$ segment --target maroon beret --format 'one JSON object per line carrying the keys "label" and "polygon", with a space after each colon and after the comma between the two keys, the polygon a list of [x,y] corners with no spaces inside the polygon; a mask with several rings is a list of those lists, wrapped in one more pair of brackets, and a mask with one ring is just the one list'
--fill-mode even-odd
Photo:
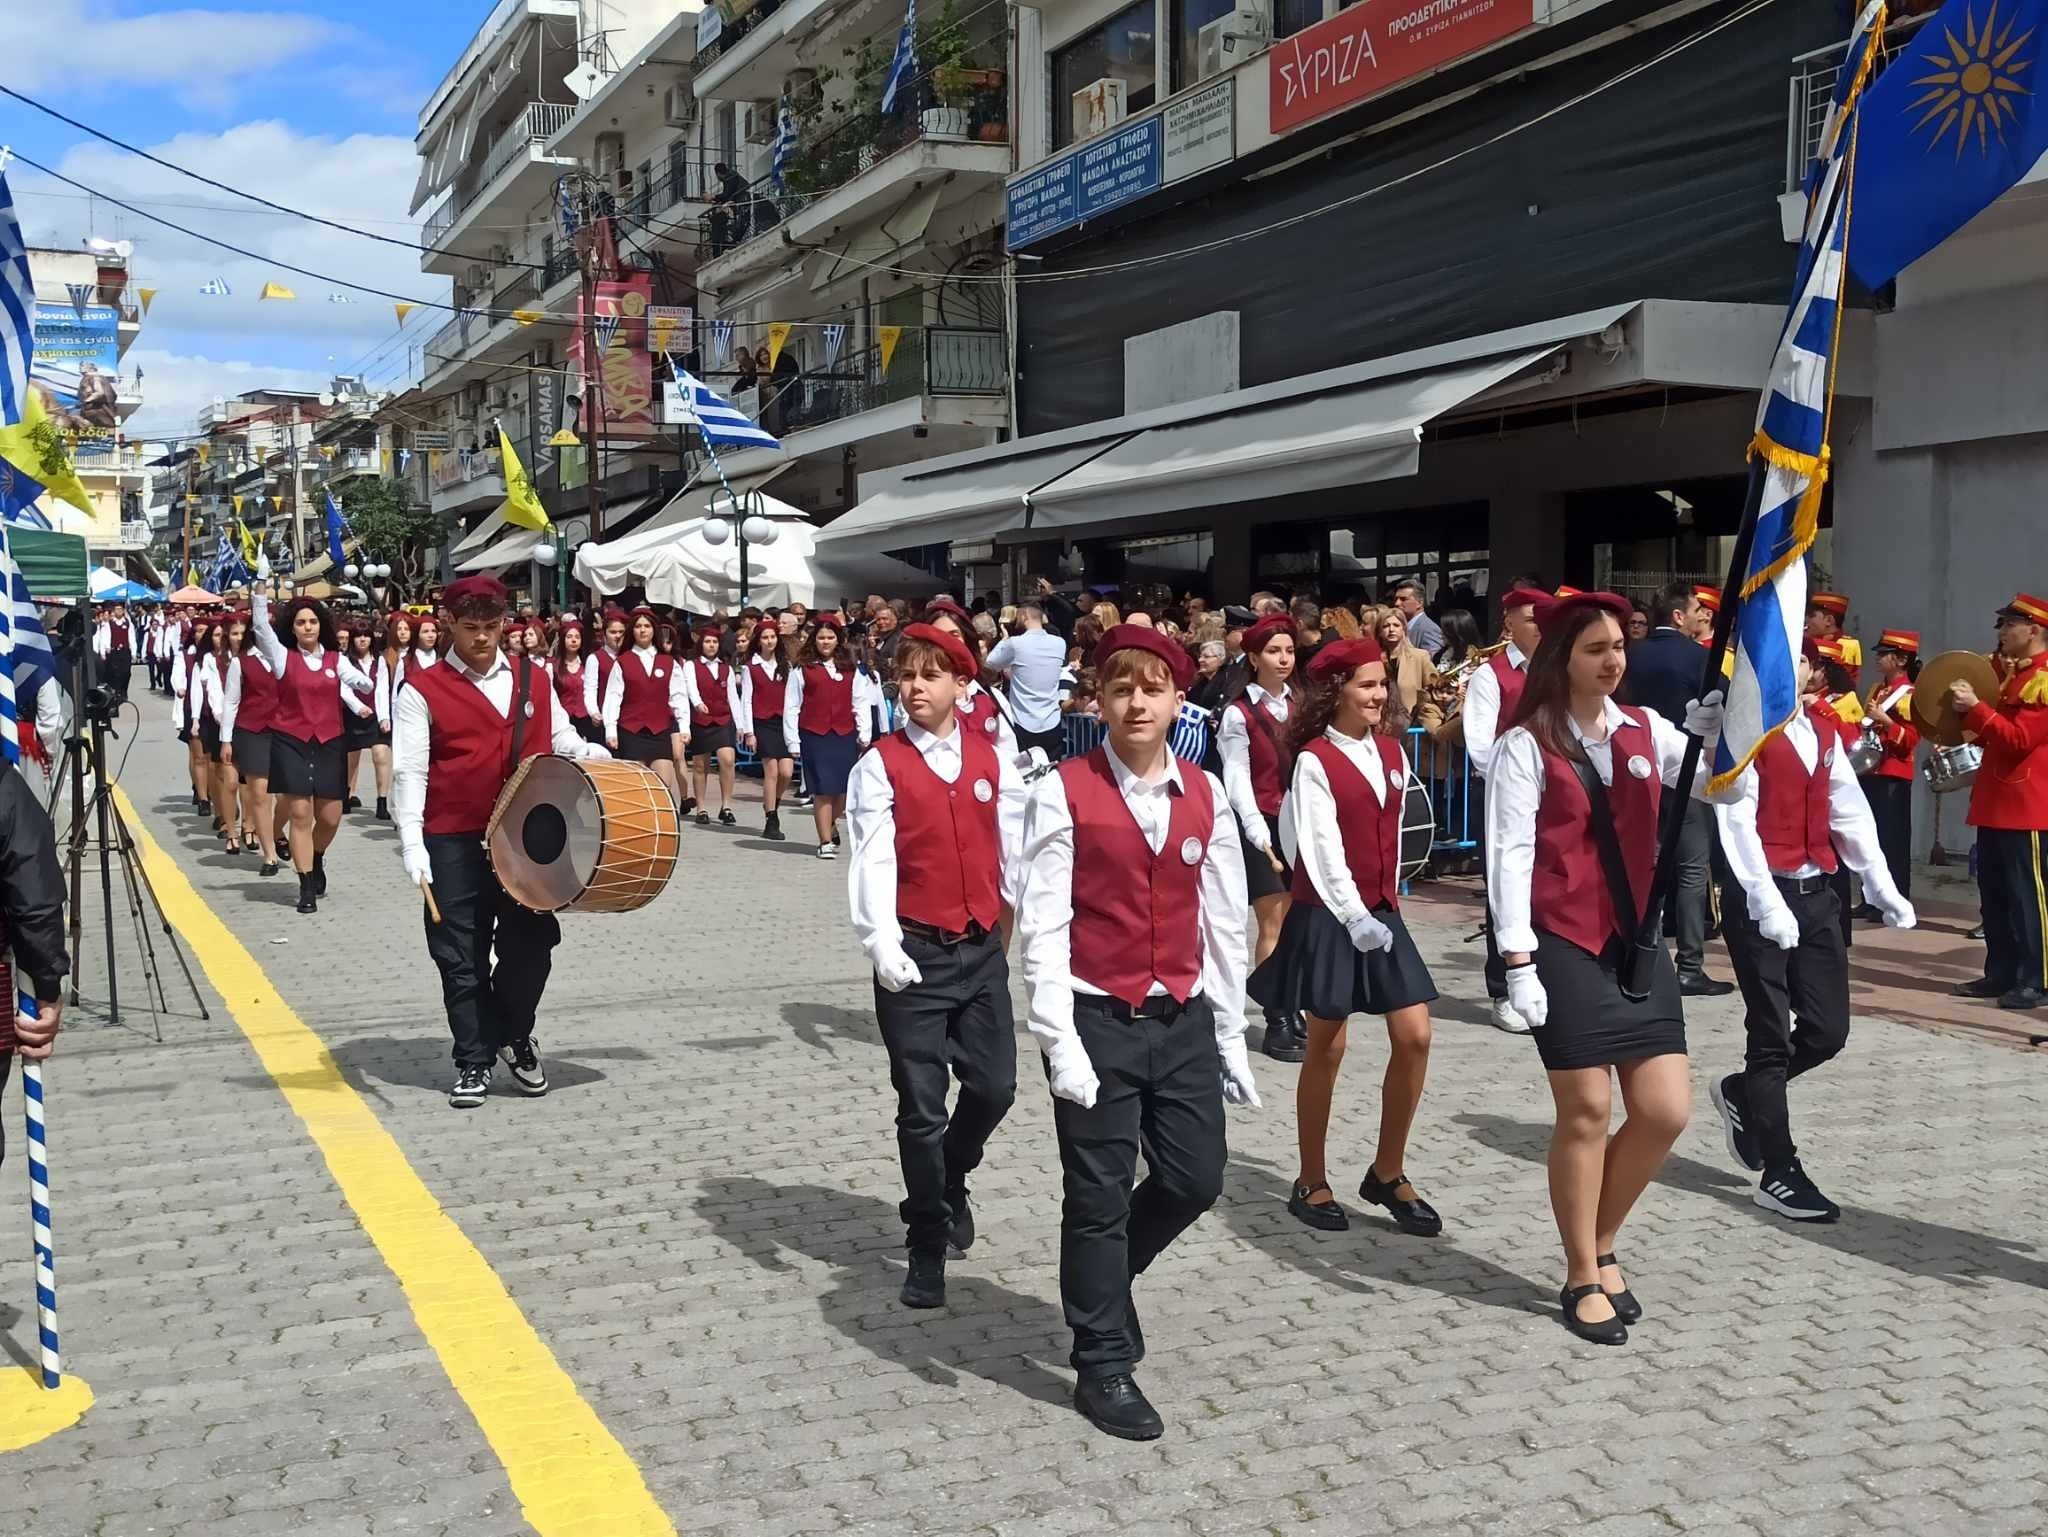
{"label": "maroon beret", "polygon": [[1313,680],[1346,679],[1359,667],[1372,662],[1384,662],[1384,652],[1377,640],[1369,636],[1362,637],[1325,646],[1310,660],[1309,673]]}
{"label": "maroon beret", "polygon": [[926,623],[915,623],[905,627],[902,633],[906,639],[922,641],[938,647],[945,655],[952,671],[963,680],[974,680],[978,675],[979,669],[973,654],[964,641],[950,632]]}
{"label": "maroon beret", "polygon": [[478,599],[504,606],[509,600],[508,589],[496,577],[486,574],[475,574],[458,579],[447,586],[441,596],[442,605],[452,612],[461,603]]}
{"label": "maroon beret", "polygon": [[953,619],[963,630],[972,632],[973,618],[965,608],[949,596],[941,595],[928,604],[922,617],[924,623],[929,624],[936,618],[942,616]]}
{"label": "maroon beret", "polygon": [[1292,618],[1284,613],[1267,615],[1245,629],[1240,638],[1241,651],[1248,656],[1255,655],[1277,635],[1285,633],[1299,645],[1299,635]]}
{"label": "maroon beret", "polygon": [[1184,692],[1193,680],[1194,663],[1185,649],[1169,636],[1148,626],[1121,624],[1108,629],[1102,636],[1094,652],[1093,665],[1099,672],[1115,652],[1131,649],[1147,651],[1165,661],[1176,689]]}
{"label": "maroon beret", "polygon": [[1509,590],[1500,600],[1503,613],[1514,608],[1533,605],[1538,607],[1556,601],[1550,593],[1534,588],[1521,587]]}
{"label": "maroon beret", "polygon": [[1588,591],[1574,593],[1561,598],[1544,595],[1536,604],[1534,617],[1540,632],[1547,635],[1555,629],[1575,610],[1590,607],[1608,612],[1625,624],[1633,612],[1633,606],[1626,598],[1612,592]]}

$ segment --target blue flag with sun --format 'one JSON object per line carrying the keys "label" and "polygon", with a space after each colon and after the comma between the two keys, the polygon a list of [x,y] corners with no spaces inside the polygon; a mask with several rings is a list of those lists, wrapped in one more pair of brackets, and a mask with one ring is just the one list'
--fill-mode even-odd
{"label": "blue flag with sun", "polygon": [[1848,264],[1859,279],[1874,289],[1947,238],[2017,182],[2048,150],[2048,110],[2041,107],[2041,59],[2048,0],[1951,0],[1900,46],[1898,54],[1863,94],[1858,129]]}

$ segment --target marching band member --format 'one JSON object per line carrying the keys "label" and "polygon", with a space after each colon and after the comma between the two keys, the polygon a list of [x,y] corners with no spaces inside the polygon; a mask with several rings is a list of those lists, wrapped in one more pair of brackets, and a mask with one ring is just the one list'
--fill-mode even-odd
{"label": "marching band member", "polygon": [[197,663],[207,646],[211,623],[201,619],[194,626],[191,636],[181,647],[173,665],[172,688],[179,728],[178,739],[187,745],[193,809],[207,809],[210,805],[209,791],[210,766],[200,728],[201,697]]}
{"label": "marching band member", "polygon": [[[1014,728],[995,695],[982,686],[978,676],[969,680],[957,706],[971,729],[983,733],[1005,760],[1014,762],[1019,753]],[[980,655],[971,618],[963,608],[948,597],[940,597],[927,606],[922,622],[949,632],[962,642],[972,654]]]}
{"label": "marching band member", "polygon": [[1984,756],[1971,788],[1968,823],[1977,830],[1979,887],[1986,932],[1985,975],[1957,987],[1964,996],[1996,999],[2000,1008],[2033,1009],[2048,1003],[2043,964],[2048,962],[2048,865],[2042,842],[2048,830],[2048,601],[2022,592],[1997,612],[1998,657],[2004,676],[1998,700],[1980,700],[1971,684],[1958,680],[1948,691],[1965,729],[1974,734]]}
{"label": "marching band member", "polygon": [[370,624],[366,621],[350,635],[347,656],[371,683],[371,714],[361,715],[350,714],[344,725],[344,739],[347,750],[345,811],[360,808],[361,803],[354,793],[363,754],[370,752],[377,795],[375,815],[378,820],[390,820],[389,799],[391,780],[391,712],[390,683]]}
{"label": "marching band member", "polygon": [[584,652],[586,633],[582,622],[572,617],[563,620],[557,636],[552,677],[559,703],[572,728],[586,741],[600,741],[604,733],[602,721],[591,714],[592,679],[597,663]]}
{"label": "marching band member", "polygon": [[[1540,589],[1518,586],[1501,598],[1505,645],[1472,673],[1460,714],[1470,770],[1483,781],[1490,781],[1489,766],[1498,737],[1513,719],[1526,683],[1530,661],[1542,636],[1534,617],[1538,607],[1556,601]],[[1507,1033],[1526,1034],[1530,1027],[1509,997],[1504,964],[1495,932],[1491,905],[1483,916],[1485,953],[1484,974],[1492,1024]]]}
{"label": "marching band member", "polygon": [[[1640,924],[1655,872],[1660,796],[1678,775],[1690,732],[1711,739],[1720,730],[1720,693],[1688,707],[1685,733],[1651,710],[1617,706],[1612,697],[1624,674],[1627,601],[1609,592],[1538,605],[1541,640],[1508,730],[1492,745],[1488,765],[1489,900],[1515,1009],[1531,1026],[1557,1109],[1548,1162],[1551,1200],[1567,1263],[1560,1304],[1566,1326],[1586,1341],[1619,1346],[1641,1313],[1613,1252],[1622,1224],[1688,1121],[1690,1096],[1681,1000],[1669,950],[1657,944],[1648,995],[1632,1001],[1619,990],[1619,968]],[[1618,1075],[1627,1117],[1610,1138],[1610,1069]]]}
{"label": "marching band member", "polygon": [[228,669],[222,718],[222,762],[239,777],[244,832],[253,830],[262,862],[258,873],[266,878],[279,872],[275,818],[276,806],[269,784],[271,769],[271,730],[278,702],[278,680],[259,649],[252,628],[244,625],[232,667]]}
{"label": "marching band member", "polygon": [[836,824],[844,809],[848,782],[856,760],[871,738],[873,715],[867,694],[841,652],[845,624],[836,612],[818,614],[810,646],[814,659],[791,671],[785,690],[785,717],[797,721],[805,782],[811,796],[819,859],[833,859],[842,837]]}
{"label": "marching band member", "polygon": [[1267,986],[1293,987],[1307,1018],[1308,1053],[1297,1087],[1297,1130],[1302,1162],[1288,1209],[1310,1227],[1335,1231],[1350,1226],[1327,1181],[1326,1143],[1332,1096],[1352,1013],[1380,1014],[1386,1022],[1392,1049],[1382,1088],[1379,1143],[1359,1189],[1360,1199],[1386,1208],[1403,1231],[1435,1237],[1443,1221],[1403,1172],[1408,1136],[1423,1092],[1431,1039],[1429,1004],[1438,993],[1399,913],[1400,843],[1404,793],[1411,771],[1399,737],[1382,731],[1389,699],[1386,662],[1379,641],[1365,637],[1325,645],[1309,663],[1310,689],[1293,725],[1295,755],[1292,783],[1280,820],[1280,842],[1292,855],[1292,897],[1278,947],[1248,983],[1251,994],[1262,999]]}
{"label": "marching band member", "polygon": [[[1830,737],[1846,752],[1860,739],[1863,710],[1844,656],[1840,636],[1830,636],[1816,640],[1809,634],[1804,648],[1808,666],[1800,673],[1803,710],[1825,737]],[[1842,930],[1846,944],[1854,944],[1852,880],[1847,864],[1838,864],[1830,877],[1842,915]]]}
{"label": "marching band member", "polygon": [[[958,696],[976,672],[975,657],[957,637],[927,624],[905,628],[895,652],[899,698],[909,722],[859,759],[849,781],[847,817],[852,829],[848,894],[854,930],[875,972],[875,1007],[897,1095],[897,1142],[906,1196],[898,1209],[906,1227],[908,1266],[900,1301],[913,1309],[943,1305],[948,1243],[964,1253],[976,1237],[966,1182],[1015,1098],[1016,1059],[1005,945],[1019,878],[1026,789],[1016,767],[957,713]],[[950,1078],[960,1086],[950,1119],[946,1110]]]}
{"label": "marching band member", "polygon": [[[1882,630],[1876,655],[1880,679],[1871,694],[1865,719],[1876,728],[1884,753],[1876,767],[1858,778],[1878,832],[1893,885],[1901,895],[1910,899],[1912,855],[1911,816],[1918,732],[1912,720],[1910,705],[1920,664],[1918,632],[1899,629]],[[1867,893],[1856,915],[1869,921],[1880,919],[1882,915]]]}
{"label": "marching band member", "polygon": [[592,659],[595,665],[585,671],[586,711],[608,734],[615,726],[624,684],[613,681],[619,678],[618,661],[625,647],[628,629],[625,613],[615,606],[606,606],[600,628],[601,643]]}
{"label": "marching band member", "polygon": [[778,811],[794,765],[786,728],[785,699],[790,666],[777,621],[771,616],[762,619],[751,637],[752,654],[740,672],[740,727],[749,750],[755,753],[762,770],[765,840],[785,842]]}
{"label": "marching band member", "polygon": [[544,670],[525,657],[516,663],[500,648],[508,595],[492,576],[470,576],[452,583],[443,595],[452,641],[446,665],[416,673],[395,704],[393,802],[403,868],[413,883],[432,887],[434,907],[424,917],[428,951],[440,971],[456,1069],[449,1105],[467,1110],[484,1102],[496,1062],[502,1058],[522,1095],[545,1095],[548,1082],[533,1040],[536,1016],[560,933],[557,917],[520,907],[506,895],[487,859],[483,833],[502,789],[520,760],[549,753],[584,759],[609,757],[605,748],[580,738],[559,709]]}
{"label": "marching band member", "polygon": [[[1293,685],[1298,635],[1291,617],[1284,611],[1262,618],[1243,633],[1241,649],[1247,665],[1242,687],[1220,712],[1216,743],[1228,805],[1237,822],[1247,890],[1256,927],[1252,963],[1262,966],[1276,947],[1289,904],[1289,872],[1278,848],[1279,816],[1293,766],[1288,721],[1295,702]],[[1297,1006],[1277,977],[1265,1010],[1264,1052],[1278,1061],[1303,1061],[1308,1037]]]}
{"label": "marching band member", "polygon": [[95,629],[94,649],[101,662],[101,674],[116,704],[124,702],[130,682],[134,657],[140,649],[140,639],[131,613],[124,604],[106,609]]}
{"label": "marching band member", "polygon": [[1722,605],[1723,596],[1720,588],[1703,584],[1694,584],[1693,594],[1697,604],[1688,624],[1688,631],[1693,639],[1704,647],[1711,645],[1713,630]]}
{"label": "marching band member", "polygon": [[1809,595],[1806,622],[1806,634],[1817,642],[1838,641],[1841,649],[1840,661],[1849,672],[1852,684],[1863,663],[1860,641],[1846,633],[1846,623],[1851,600],[1845,595],[1831,592],[1816,592]]}
{"label": "marching band member", "polygon": [[[1892,882],[1867,803],[1848,764],[1848,750],[1828,722],[1804,710],[1767,742],[1734,784],[1735,797],[1714,807],[1732,880],[1723,905],[1726,937],[1746,1008],[1746,1069],[1715,1080],[1710,1089],[1732,1158],[1761,1175],[1754,1204],[1796,1221],[1834,1222],[1841,1213],[1804,1172],[1790,1131],[1787,1082],[1829,1061],[1845,1047],[1850,1027],[1846,927],[1832,877],[1843,862],[1857,872],[1889,927],[1913,928],[1914,911]],[[1819,648],[1810,640],[1796,663],[1801,683],[1816,664]]]}
{"label": "marching band member", "polygon": [[695,630],[697,657],[682,669],[690,719],[690,741],[698,826],[709,825],[708,794],[710,770],[715,759],[721,802],[717,820],[724,826],[736,826],[737,820],[732,808],[735,780],[736,748],[736,723],[743,715],[737,671],[719,655],[724,628],[714,619]]}
{"label": "marching band member", "polygon": [[210,627],[206,647],[196,661],[196,679],[200,703],[199,732],[208,763],[208,788],[215,829],[225,840],[227,854],[240,854],[240,812],[234,770],[222,760],[227,675],[234,669],[234,648],[238,627],[246,628],[239,615],[229,615]]}
{"label": "marching band member", "polygon": [[[1165,1427],[1131,1375],[1146,1352],[1131,1285],[1219,1196],[1226,1161],[1224,1103],[1259,1104],[1243,1036],[1247,903],[1237,825],[1218,780],[1171,755],[1165,741],[1194,668],[1184,648],[1154,629],[1119,624],[1103,634],[1094,656],[1108,741],[1040,779],[1029,798],[1019,921],[1031,1028],[1044,1051],[1064,1174],[1060,1283],[1065,1317],[1074,1335],[1075,1405],[1099,1430],[1129,1440],[1155,1439]],[[1149,1172],[1133,1188],[1141,1137]]]}
{"label": "marching band member", "polygon": [[648,765],[667,786],[680,809],[684,797],[676,772],[672,738],[679,733],[687,739],[688,705],[681,667],[655,649],[657,620],[653,609],[644,606],[634,609],[630,617],[631,650],[619,658],[616,669],[619,680],[614,711],[612,693],[606,697],[606,746],[623,759]]}

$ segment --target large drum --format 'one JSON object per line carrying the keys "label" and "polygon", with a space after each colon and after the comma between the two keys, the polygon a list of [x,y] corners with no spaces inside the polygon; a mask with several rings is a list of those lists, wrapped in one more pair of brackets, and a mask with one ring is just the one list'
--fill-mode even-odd
{"label": "large drum", "polygon": [[681,820],[665,783],[650,769],[638,763],[539,756],[522,762],[500,794],[485,835],[493,869],[508,894],[521,905],[537,911],[629,912],[645,906],[663,889],[673,871],[679,848]]}

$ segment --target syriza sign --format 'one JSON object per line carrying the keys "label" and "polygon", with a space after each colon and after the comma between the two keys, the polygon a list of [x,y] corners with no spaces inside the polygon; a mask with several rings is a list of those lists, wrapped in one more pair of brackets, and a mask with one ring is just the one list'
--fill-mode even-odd
{"label": "syriza sign", "polygon": [[1270,131],[1282,134],[1318,117],[1355,104],[1398,83],[1535,26],[1539,0],[1363,0],[1323,22],[1276,43],[1269,52]]}

